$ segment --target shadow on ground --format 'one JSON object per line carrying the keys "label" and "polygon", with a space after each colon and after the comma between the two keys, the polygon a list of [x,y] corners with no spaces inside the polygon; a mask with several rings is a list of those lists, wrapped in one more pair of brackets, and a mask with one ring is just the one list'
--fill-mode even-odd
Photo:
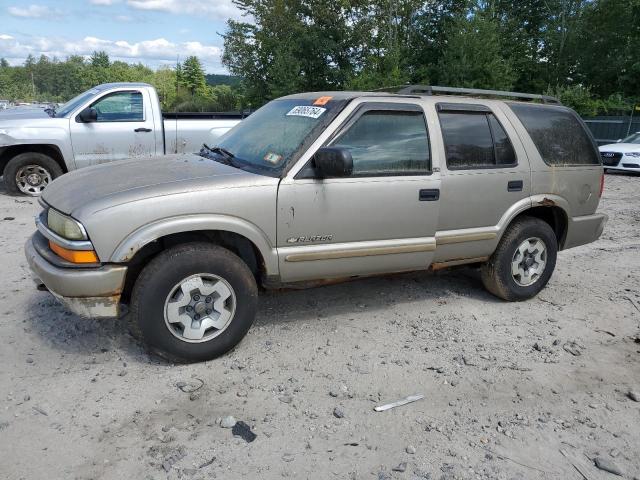
{"label": "shadow on ground", "polygon": [[[322,319],[318,324],[318,329],[323,329],[322,324],[328,320],[342,318],[365,311],[373,316],[389,311],[405,303],[423,302],[425,314],[439,307],[436,299],[448,300],[456,296],[464,296],[490,302],[500,301],[484,291],[476,271],[468,268],[434,273],[418,272],[355,280],[348,282],[302,290],[285,290],[265,292],[261,295],[256,325],[290,324]],[[128,333],[127,318],[99,320],[88,320],[71,313],[47,292],[39,292],[34,290],[27,302],[25,328],[40,335],[45,344],[69,354],[89,355],[108,350],[119,350],[133,361],[150,362],[145,348]]]}

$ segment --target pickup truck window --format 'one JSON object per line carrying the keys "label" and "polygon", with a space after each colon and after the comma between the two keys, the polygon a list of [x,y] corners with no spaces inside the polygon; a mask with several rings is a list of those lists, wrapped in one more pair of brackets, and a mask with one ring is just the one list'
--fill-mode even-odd
{"label": "pickup truck window", "polygon": [[131,92],[118,92],[104,96],[91,106],[97,111],[97,122],[127,122],[144,121],[143,103],[142,92],[133,91]]}
{"label": "pickup truck window", "polygon": [[406,175],[427,174],[430,170],[429,142],[426,125],[423,114],[416,111],[367,111],[343,134],[332,145],[348,149],[353,157],[353,176]]}
{"label": "pickup truck window", "polygon": [[512,145],[504,129],[492,113],[483,111],[447,111],[439,113],[439,117],[445,145],[447,165],[448,169],[462,169],[491,168],[512,166],[516,165],[516,156]]}
{"label": "pickup truck window", "polygon": [[279,176],[288,163],[297,159],[344,107],[346,102],[342,100],[331,100],[315,106],[313,99],[292,99],[289,98],[270,102],[255,112],[224,135],[216,145],[233,154],[234,165],[258,173],[273,176]]}
{"label": "pickup truck window", "polygon": [[601,161],[600,156],[594,142],[587,129],[572,111],[564,107],[510,103],[509,105],[529,134],[543,160],[549,165],[560,166],[583,165],[598,165]]}

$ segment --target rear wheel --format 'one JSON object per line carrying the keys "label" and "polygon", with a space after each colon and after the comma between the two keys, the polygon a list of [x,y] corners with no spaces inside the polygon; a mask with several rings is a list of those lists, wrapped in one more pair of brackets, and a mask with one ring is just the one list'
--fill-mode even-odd
{"label": "rear wheel", "polygon": [[505,300],[512,301],[519,301],[531,298],[538,294],[548,282],[555,267],[558,247],[555,233],[547,223],[539,219],[530,217],[523,217],[509,226],[492,256],[481,268],[481,278],[486,289],[493,294]]}
{"label": "rear wheel", "polygon": [[33,152],[27,152],[18,155],[11,159],[6,166],[3,175],[8,192],[15,195],[21,194],[31,196],[39,196],[42,192],[54,179],[63,174],[62,168],[54,159],[44,154]]}
{"label": "rear wheel", "polygon": [[191,243],[172,248],[161,253],[143,269],[134,286],[131,303],[130,322],[133,335],[145,341],[154,352],[172,361],[203,361],[222,355],[237,345],[246,334],[254,320],[257,308],[257,288],[254,276],[244,262],[233,253],[221,247],[205,243]]}

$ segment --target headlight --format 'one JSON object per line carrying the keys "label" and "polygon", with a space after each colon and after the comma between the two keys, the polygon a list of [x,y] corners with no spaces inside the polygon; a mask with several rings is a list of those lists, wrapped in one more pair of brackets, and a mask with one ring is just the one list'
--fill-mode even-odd
{"label": "headlight", "polygon": [[49,207],[47,215],[47,222],[48,228],[65,239],[72,240],[88,240],[84,229],[80,223],[67,216],[64,215]]}
{"label": "headlight", "polygon": [[640,152],[628,152],[624,154],[630,157],[639,158],[640,156]]}

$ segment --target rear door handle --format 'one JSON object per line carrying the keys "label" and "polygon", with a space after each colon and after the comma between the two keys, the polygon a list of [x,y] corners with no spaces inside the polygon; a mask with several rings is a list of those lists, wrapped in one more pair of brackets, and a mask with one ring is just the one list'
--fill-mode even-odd
{"label": "rear door handle", "polygon": [[439,200],[440,190],[438,189],[422,189],[420,190],[419,191],[419,201],[435,201]]}
{"label": "rear door handle", "polygon": [[523,181],[521,180],[516,180],[512,181],[508,181],[508,191],[511,192],[515,192],[522,191],[523,189]]}
{"label": "rear door handle", "polygon": [[141,127],[139,128],[134,129],[134,132],[151,132],[152,130],[153,129]]}

